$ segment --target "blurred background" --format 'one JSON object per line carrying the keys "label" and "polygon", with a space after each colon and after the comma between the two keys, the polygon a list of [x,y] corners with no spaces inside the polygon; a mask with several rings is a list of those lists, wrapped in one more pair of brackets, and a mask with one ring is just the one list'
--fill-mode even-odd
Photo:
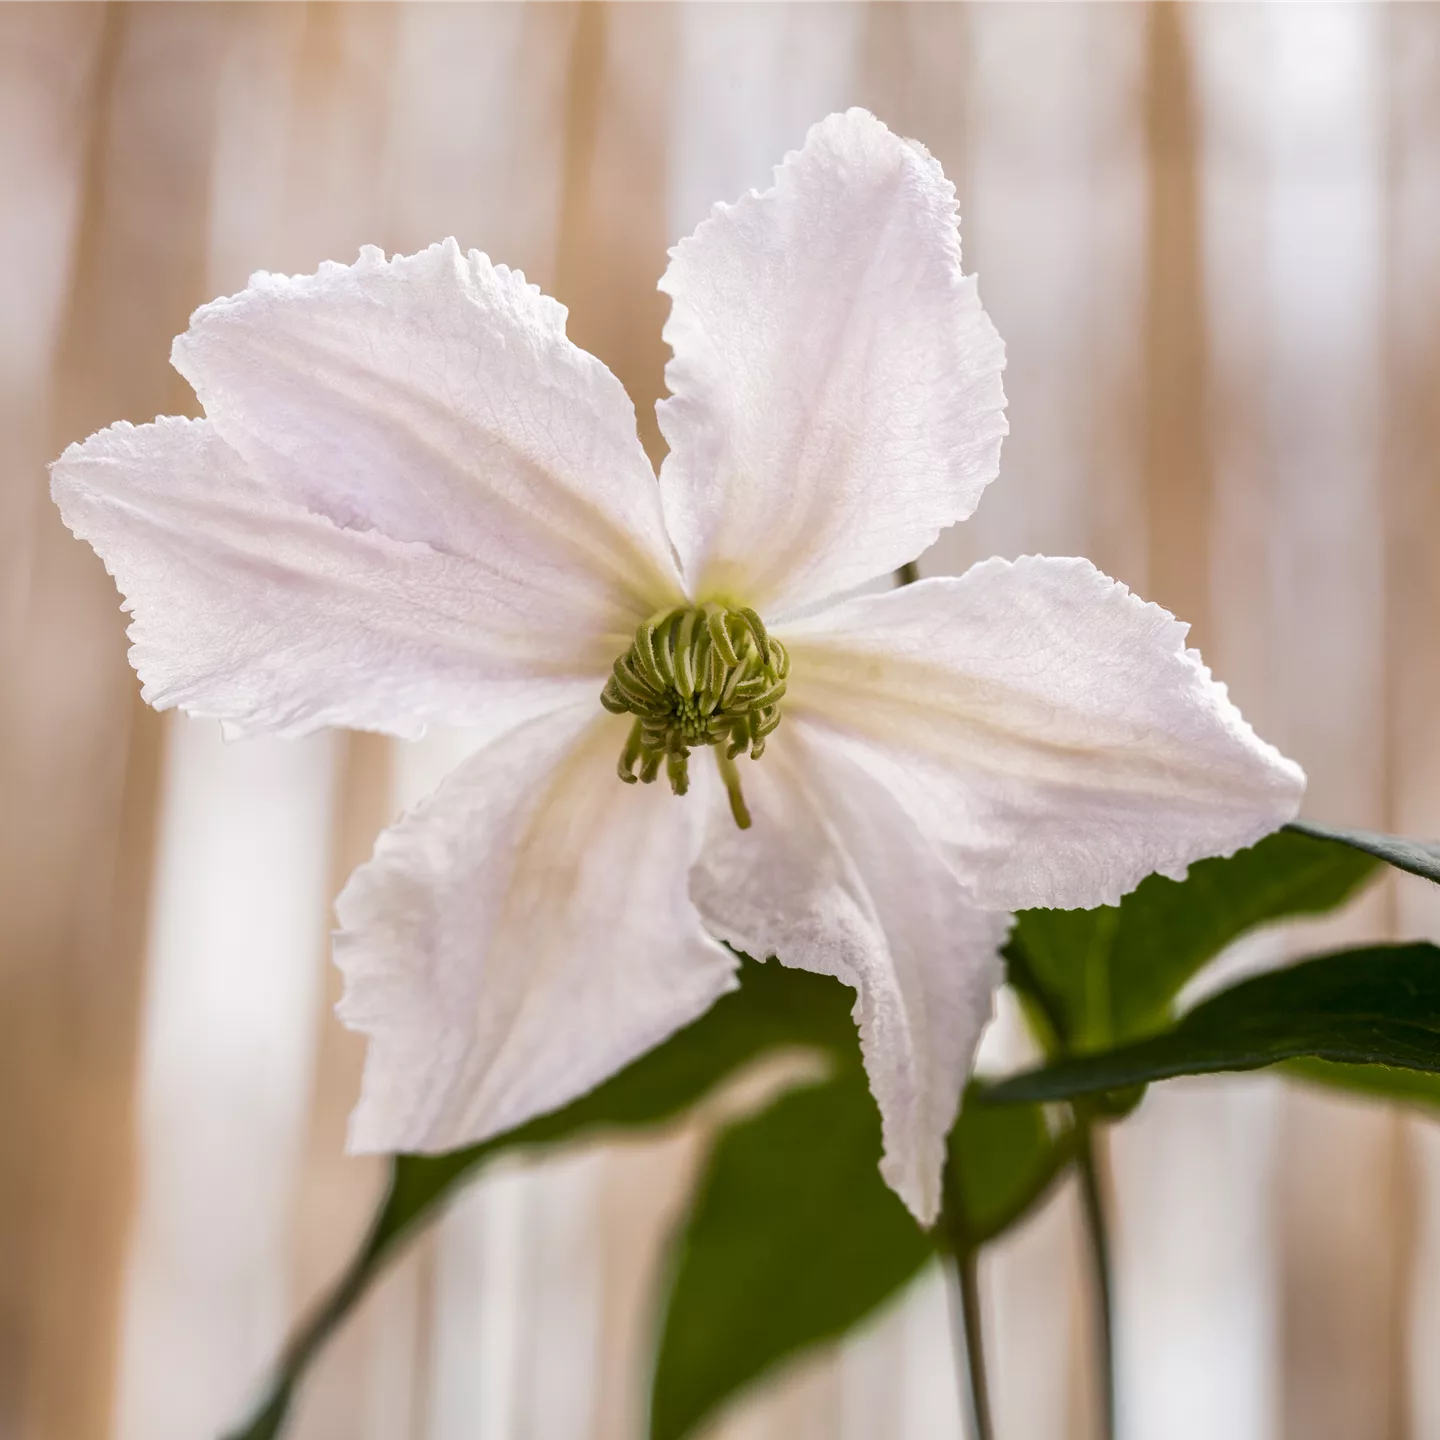
{"label": "blurred background", "polygon": [[[209,1440],[237,1414],[284,1333],[355,1243],[378,1191],[377,1164],[341,1153],[362,1054],[330,1014],[337,987],[326,957],[331,897],[383,825],[463,753],[462,735],[404,745],[343,734],[223,746],[215,729],[140,706],[113,585],[47,503],[44,462],[102,424],[194,409],[166,354],[194,305],[243,286],[252,268],[304,272],[369,242],[407,252],[449,234],[519,268],[571,307],[570,333],[625,380],[655,451],[664,252],[717,201],[768,183],[770,168],[826,112],[859,102],[933,149],[960,190],[966,260],[1008,345],[1011,430],[999,480],[969,524],[944,537],[922,568],[942,574],[994,553],[1081,553],[1182,617],[1257,729],[1307,766],[1313,818],[1433,836],[1440,824],[1440,11],[1427,5],[287,4],[0,6],[0,1421],[3,1440]],[[1127,1440],[1438,1440],[1440,1421],[1440,1139],[1426,1120],[1256,1078],[1165,1085],[1115,1138],[1123,1430]],[[704,1140],[699,1121],[652,1142],[600,1146],[492,1174],[409,1252],[334,1346],[302,1400],[295,1440],[629,1440],[637,1436],[658,1266]],[[945,1296],[932,1274],[859,1334],[738,1405],[714,1433],[725,1440],[958,1440]],[[1015,1440],[1078,1440],[1090,1434],[1086,1316],[1072,1196],[1064,1192],[989,1258],[985,1272],[1000,1433]],[[1440,935],[1438,892],[1393,878],[1334,924],[1252,942],[1225,962],[1230,974],[1343,935]]]}

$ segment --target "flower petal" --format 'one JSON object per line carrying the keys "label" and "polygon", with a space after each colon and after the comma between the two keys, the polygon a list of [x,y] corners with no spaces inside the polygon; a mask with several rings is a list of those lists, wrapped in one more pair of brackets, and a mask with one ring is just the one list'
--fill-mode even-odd
{"label": "flower petal", "polygon": [[565,338],[565,309],[512,271],[473,251],[464,255],[453,238],[413,256],[390,259],[366,246],[355,265],[324,264],[316,274],[294,278],[258,272],[243,293],[201,307],[173,348],[174,364],[192,385],[219,433],[279,493],[348,527],[368,529],[481,560],[501,580],[534,587],[577,568],[626,597],[623,607],[649,613],[678,595],[678,579],[664,526],[655,475],[638,441],[631,402],[609,369]]}
{"label": "flower petal", "polygon": [[973,278],[962,277],[954,189],[925,149],[895,136],[864,110],[852,109],[813,126],[804,146],[779,165],[772,189],[721,207],[675,250],[661,286],[674,300],[664,335],[675,353],[665,372],[672,395],[659,406],[660,425],[671,448],[661,472],[667,518],[693,594],[737,598],[771,616],[847,591],[914,558],[946,527],[969,516],[996,471],[1003,434],[1002,343],[980,305]]}
{"label": "flower petal", "polygon": [[499,1133],[575,1098],[697,1016],[734,984],[735,959],[703,931],[686,889],[697,809],[660,786],[625,786],[615,774],[627,724],[591,704],[532,721],[472,755],[424,805],[382,835],[372,859],[355,872],[337,903],[336,958],[348,981],[341,1018],[370,1037],[362,1096],[351,1125],[355,1149],[443,1151]]}
{"label": "flower petal", "polygon": [[708,838],[692,879],[692,895],[712,931],[756,957],[775,955],[784,964],[835,976],[857,991],[855,1013],[872,1090],[882,1113],[885,1151],[881,1172],[923,1224],[938,1215],[945,1138],[954,1121],[967,1072],[1002,974],[998,954],[1010,925],[1010,916],[973,909],[939,854],[895,801],[826,734],[787,720],[772,738],[760,763],[740,765],[753,828],[740,832],[723,804],[714,808]]}
{"label": "flower petal", "polygon": [[[299,734],[330,723],[415,735],[430,721],[498,727],[588,695],[596,699],[614,653],[585,578],[528,593],[495,582],[491,571],[477,562],[372,531],[342,529],[328,518],[285,501],[263,486],[208,422],[165,418],[146,426],[116,425],[69,449],[52,467],[52,492],[67,525],[99,552],[133,612],[131,658],[151,705],[234,722],[240,728]],[[575,617],[596,616],[587,629]]]}
{"label": "flower petal", "polygon": [[1181,879],[1190,861],[1243,849],[1296,815],[1305,783],[1301,769],[1257,737],[1185,640],[1186,626],[1081,560],[1033,557],[979,563],[960,578],[941,578],[849,601],[780,632],[792,660],[786,711],[826,726],[902,803],[944,850],[980,905],[1002,909],[1087,907],[1116,901],[1152,871]]}

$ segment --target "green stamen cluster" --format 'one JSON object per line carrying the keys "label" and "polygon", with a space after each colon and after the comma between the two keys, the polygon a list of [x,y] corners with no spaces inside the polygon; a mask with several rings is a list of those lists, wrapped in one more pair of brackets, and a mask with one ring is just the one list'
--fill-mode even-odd
{"label": "green stamen cluster", "polygon": [[757,760],[781,719],[779,704],[785,693],[790,659],[780,642],[770,637],[755,611],[708,604],[662,611],[639,627],[630,649],[617,660],[600,700],[610,712],[635,714],[636,718],[618,765],[619,777],[627,783],[653,783],[663,762],[673,791],[682,796],[689,789],[688,760],[693,747],[714,746],[736,821],[742,829],[750,825],[733,760],[746,749]]}

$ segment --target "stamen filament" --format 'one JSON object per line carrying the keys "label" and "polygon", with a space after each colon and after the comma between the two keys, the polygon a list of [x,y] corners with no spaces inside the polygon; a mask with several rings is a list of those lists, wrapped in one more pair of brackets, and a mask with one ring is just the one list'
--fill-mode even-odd
{"label": "stamen filament", "polygon": [[693,693],[696,687],[695,658],[691,645],[696,615],[693,611],[687,611],[680,623],[674,651],[675,668],[677,687],[682,696]]}
{"label": "stamen filament", "polygon": [[770,651],[768,634],[758,614],[753,609],[745,608],[738,612],[750,629],[759,648],[762,661],[767,667],[770,663]]}
{"label": "stamen filament", "polygon": [[738,663],[739,657],[729,637],[725,622],[724,612],[717,607],[711,607],[707,613],[707,625],[714,645],[725,665],[732,667]]}
{"label": "stamen filament", "polygon": [[654,635],[654,653],[664,678],[662,689],[674,688],[676,682],[676,676],[670,643],[670,633],[673,628],[675,618],[673,614],[663,619]]}
{"label": "stamen filament", "polygon": [[640,758],[642,751],[641,733],[642,729],[641,721],[637,719],[632,727],[617,768],[620,779],[629,784],[638,783],[637,777],[633,772],[636,761]]}
{"label": "stamen filament", "polygon": [[[655,633],[653,623],[648,622],[637,629],[635,642],[629,653],[639,665],[644,676],[655,690],[661,691],[665,689],[667,682],[658,665],[654,648]],[[624,657],[617,662],[616,673],[620,673],[623,666],[623,659],[629,657]]]}
{"label": "stamen filament", "polygon": [[743,796],[740,778],[733,757],[722,750],[717,750],[716,755],[718,769],[727,792],[732,815],[738,828],[744,830],[751,827],[752,820]]}

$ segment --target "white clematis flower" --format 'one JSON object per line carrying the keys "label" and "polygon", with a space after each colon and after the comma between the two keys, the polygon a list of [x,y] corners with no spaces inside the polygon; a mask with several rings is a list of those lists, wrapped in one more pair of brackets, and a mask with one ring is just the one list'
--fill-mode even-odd
{"label": "white clematis flower", "polygon": [[1304,775],[1249,729],[1170,616],[1077,559],[990,560],[958,578],[843,599],[912,558],[973,508],[996,471],[1003,432],[1002,345],[961,266],[953,189],[929,154],[856,109],[818,124],[764,192],[721,207],[672,252],[669,389],[659,415],[670,448],[657,485],[620,383],[565,338],[565,310],[512,272],[449,242],[391,261],[375,248],[302,278],[257,274],[243,294],[202,307],[173,351],[206,416],[113,427],[69,449],[54,467],[53,492],[68,525],[103,556],[133,612],[132,657],[150,703],[289,735],[334,723],[413,736],[429,721],[485,727],[489,740],[424,804],[388,831],[341,896],[337,955],[348,981],[342,1016],[371,1040],[352,1140],[357,1148],[438,1151],[482,1139],[568,1101],[696,1017],[735,982],[731,945],[853,985],[865,1060],[884,1122],[884,1176],[923,1222],[938,1212],[943,1144],[996,983],[1011,908],[1112,903],[1144,877],[1250,844],[1297,813]]}

